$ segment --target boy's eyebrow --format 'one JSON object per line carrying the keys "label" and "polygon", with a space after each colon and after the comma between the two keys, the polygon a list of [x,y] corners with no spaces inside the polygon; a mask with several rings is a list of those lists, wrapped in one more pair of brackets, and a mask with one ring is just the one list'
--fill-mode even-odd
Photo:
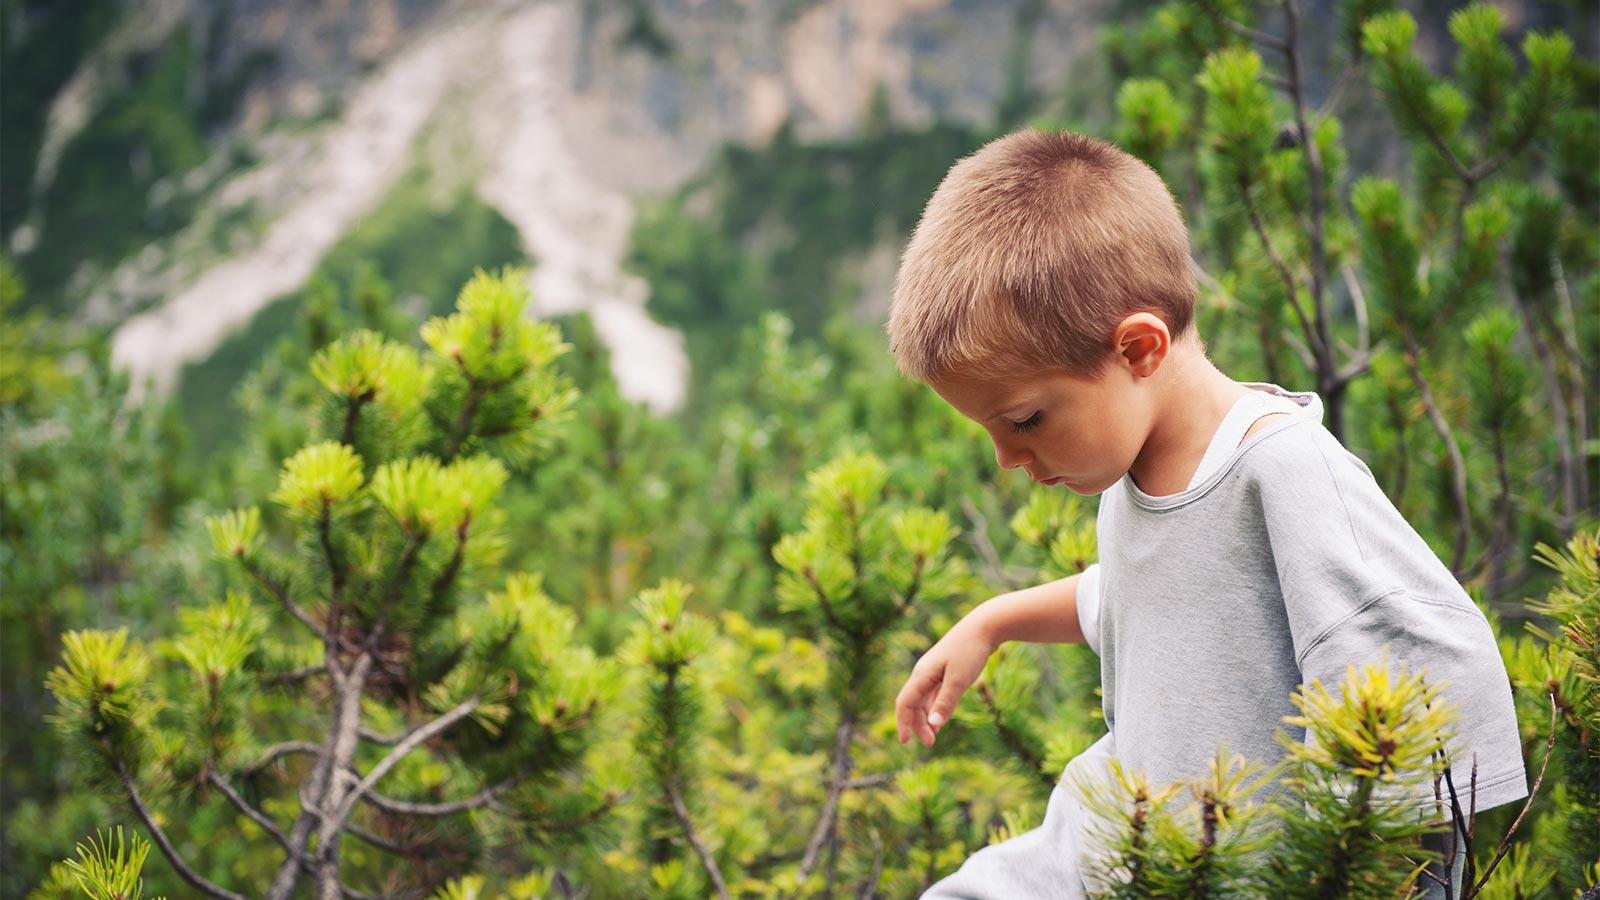
{"label": "boy's eyebrow", "polygon": [[984,420],[984,422],[992,421],[993,419],[1002,417],[1009,412],[1013,413],[1025,407],[1033,405],[1032,398],[1025,401],[1020,401],[1004,407],[998,412]]}

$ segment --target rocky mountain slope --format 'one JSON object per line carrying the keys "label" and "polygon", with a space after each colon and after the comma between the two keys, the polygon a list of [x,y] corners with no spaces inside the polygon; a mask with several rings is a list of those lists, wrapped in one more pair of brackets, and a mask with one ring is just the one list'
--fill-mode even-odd
{"label": "rocky mountain slope", "polygon": [[[535,267],[531,277],[540,313],[588,310],[609,347],[623,392],[665,411],[681,403],[685,362],[680,337],[644,314],[647,285],[621,270],[636,199],[669,190],[697,171],[724,142],[760,144],[787,122],[802,139],[849,135],[875,102],[897,122],[989,122],[1008,91],[1057,88],[1075,61],[1091,50],[1104,2],[961,2],[957,0],[673,0],[426,3],[380,0],[312,4],[140,0],[125,7],[114,30],[88,54],[50,106],[32,186],[36,197],[50,190],[64,149],[93,116],[97,103],[165,44],[181,36],[194,48],[188,95],[203,95],[231,79],[239,88],[201,164],[156,182],[151,193],[199,197],[191,220],[124,259],[79,268],[69,289],[90,319],[115,328],[114,356],[143,386],[168,391],[185,363],[201,359],[270,302],[301,286],[331,245],[357,228],[399,174],[423,157],[441,183],[463,183],[514,225]],[[12,254],[26,257],[47,227],[37,206],[5,236]]]}

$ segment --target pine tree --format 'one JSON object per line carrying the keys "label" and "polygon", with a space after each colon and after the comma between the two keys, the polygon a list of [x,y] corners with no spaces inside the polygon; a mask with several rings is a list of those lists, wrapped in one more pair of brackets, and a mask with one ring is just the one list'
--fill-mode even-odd
{"label": "pine tree", "polygon": [[[553,326],[525,319],[521,271],[476,275],[462,290],[456,313],[422,326],[430,357],[362,331],[333,342],[314,358],[312,370],[329,395],[318,419],[324,434],[285,461],[273,499],[284,513],[271,520],[256,506],[236,510],[209,522],[214,548],[240,578],[240,589],[184,617],[184,632],[156,649],[183,672],[163,679],[149,650],[124,632],[72,631],[48,684],[59,705],[56,722],[99,785],[121,794],[181,878],[210,897],[243,896],[202,876],[169,835],[157,805],[229,802],[282,857],[265,897],[283,899],[308,880],[319,898],[336,898],[352,889],[342,866],[347,837],[392,854],[437,853],[441,864],[458,870],[495,840],[554,842],[616,801],[583,783],[580,764],[614,688],[610,664],[574,642],[575,617],[543,593],[538,575],[514,572],[496,590],[505,516],[494,505],[511,466],[528,464],[572,400],[572,391],[551,365],[565,348]],[[436,876],[424,871],[399,882],[423,883]]]}

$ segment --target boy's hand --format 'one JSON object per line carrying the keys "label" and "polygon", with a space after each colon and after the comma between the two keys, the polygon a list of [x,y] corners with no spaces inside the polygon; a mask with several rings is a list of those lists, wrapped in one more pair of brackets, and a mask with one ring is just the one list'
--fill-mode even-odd
{"label": "boy's hand", "polygon": [[919,659],[896,701],[896,721],[899,740],[905,744],[914,733],[927,748],[932,746],[937,732],[949,719],[963,693],[980,676],[987,661],[997,647],[984,628],[981,615],[976,610],[962,619]]}

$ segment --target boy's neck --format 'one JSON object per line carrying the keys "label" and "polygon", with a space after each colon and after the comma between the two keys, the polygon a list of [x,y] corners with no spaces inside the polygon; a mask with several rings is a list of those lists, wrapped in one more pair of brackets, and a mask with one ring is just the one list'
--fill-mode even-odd
{"label": "boy's neck", "polygon": [[1186,340],[1174,344],[1157,377],[1162,378],[1151,428],[1140,452],[1130,469],[1130,476],[1141,491],[1153,496],[1175,494],[1187,488],[1220,424],[1236,401],[1251,390],[1228,377],[1212,364],[1197,341]]}

